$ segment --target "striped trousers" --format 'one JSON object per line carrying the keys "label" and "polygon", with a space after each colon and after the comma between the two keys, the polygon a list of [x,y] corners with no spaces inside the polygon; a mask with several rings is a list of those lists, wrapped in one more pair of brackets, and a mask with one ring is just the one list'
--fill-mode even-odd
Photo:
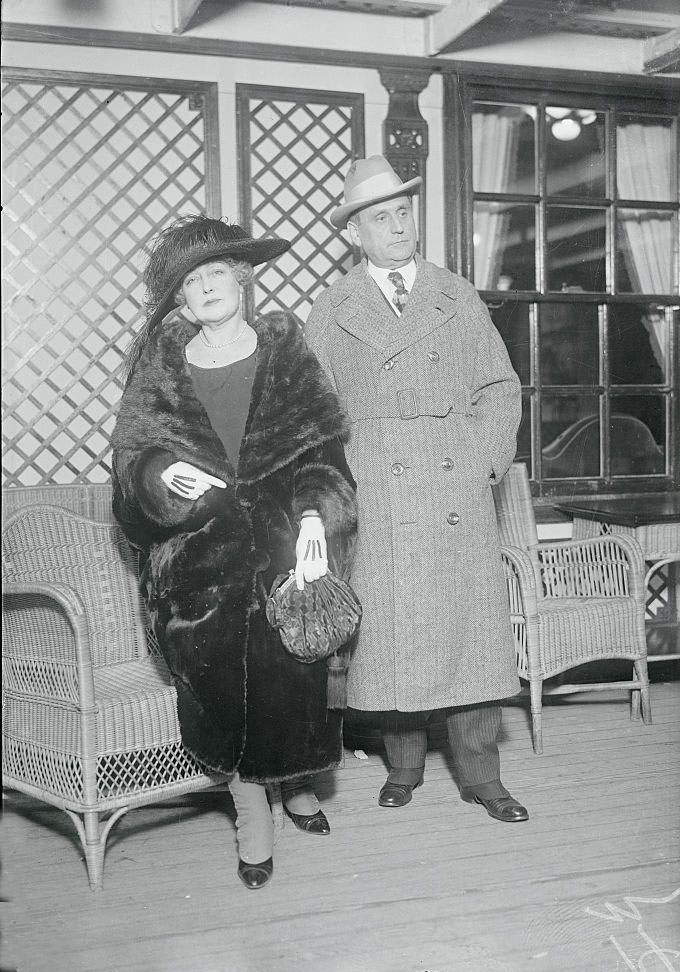
{"label": "striped trousers", "polygon": [[[491,784],[489,795],[499,795],[505,789],[500,785],[500,759],[497,741],[501,724],[501,706],[495,703],[485,703],[477,705],[445,709],[448,740],[458,784],[462,788],[474,787],[480,795],[485,795],[486,784]],[[381,714],[381,727],[390,770],[388,778],[389,782],[415,785],[422,777],[427,749],[426,725],[432,711],[416,712],[385,712]]]}

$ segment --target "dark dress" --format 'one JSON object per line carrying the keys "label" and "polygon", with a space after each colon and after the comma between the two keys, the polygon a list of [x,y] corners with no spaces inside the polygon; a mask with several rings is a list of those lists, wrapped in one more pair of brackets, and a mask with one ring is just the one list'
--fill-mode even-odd
{"label": "dark dress", "polygon": [[256,357],[254,352],[249,357],[220,368],[201,368],[190,364],[190,370],[197,398],[206,410],[212,427],[220,439],[230,462],[236,468],[249,410],[255,369]]}

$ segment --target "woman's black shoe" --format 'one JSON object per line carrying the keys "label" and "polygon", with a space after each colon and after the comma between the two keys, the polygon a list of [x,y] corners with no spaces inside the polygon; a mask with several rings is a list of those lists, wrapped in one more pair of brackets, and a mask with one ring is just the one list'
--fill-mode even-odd
{"label": "woman's black shoe", "polygon": [[284,807],[285,811],[297,828],[307,833],[319,835],[326,835],[330,834],[331,830],[329,823],[323,811],[319,810],[313,814],[309,815],[304,815],[295,813]]}
{"label": "woman's black shoe", "polygon": [[273,860],[271,857],[264,862],[255,864],[248,864],[239,858],[238,870],[238,874],[243,883],[250,889],[257,889],[262,887],[268,882],[272,875],[273,871]]}

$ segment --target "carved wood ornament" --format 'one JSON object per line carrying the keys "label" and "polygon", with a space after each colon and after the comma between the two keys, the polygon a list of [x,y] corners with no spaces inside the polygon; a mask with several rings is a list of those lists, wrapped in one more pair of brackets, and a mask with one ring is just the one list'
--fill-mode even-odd
{"label": "carved wood ornament", "polygon": [[423,181],[418,194],[417,217],[421,254],[425,254],[426,210],[426,163],[429,149],[428,126],[420,111],[417,97],[428,84],[431,72],[427,70],[416,70],[384,68],[379,71],[381,82],[389,94],[388,112],[383,124],[383,153],[399,176],[404,182],[420,175]]}

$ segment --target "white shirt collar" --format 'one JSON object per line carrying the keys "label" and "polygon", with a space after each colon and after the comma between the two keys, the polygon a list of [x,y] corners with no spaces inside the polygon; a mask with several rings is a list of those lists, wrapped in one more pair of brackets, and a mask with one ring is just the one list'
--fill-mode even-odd
{"label": "white shirt collar", "polygon": [[[384,268],[375,266],[370,260],[367,260],[367,270],[369,274],[376,282],[382,290],[388,289],[393,290],[392,284],[388,279],[388,275],[393,272],[393,268]],[[415,281],[417,266],[414,258],[409,263],[402,267],[396,268],[403,278],[406,289],[410,292]]]}

